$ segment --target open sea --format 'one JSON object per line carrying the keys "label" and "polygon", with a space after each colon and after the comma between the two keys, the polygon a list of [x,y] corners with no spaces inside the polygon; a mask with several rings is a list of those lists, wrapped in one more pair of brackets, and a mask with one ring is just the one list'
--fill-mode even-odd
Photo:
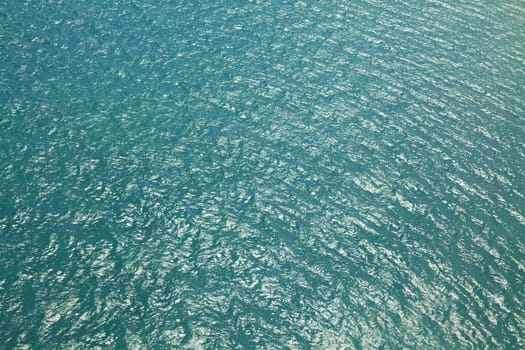
{"label": "open sea", "polygon": [[328,0],[104,1],[4,0],[0,4],[0,349],[525,349],[525,2],[521,0]]}

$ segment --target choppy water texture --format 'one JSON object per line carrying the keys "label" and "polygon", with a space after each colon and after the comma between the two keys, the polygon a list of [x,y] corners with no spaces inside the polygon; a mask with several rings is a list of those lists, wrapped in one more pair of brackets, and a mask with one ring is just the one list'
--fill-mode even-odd
{"label": "choppy water texture", "polygon": [[402,0],[398,1],[129,1],[3,1],[0,8],[0,348],[17,348],[344,349],[525,349],[525,5],[523,1]]}

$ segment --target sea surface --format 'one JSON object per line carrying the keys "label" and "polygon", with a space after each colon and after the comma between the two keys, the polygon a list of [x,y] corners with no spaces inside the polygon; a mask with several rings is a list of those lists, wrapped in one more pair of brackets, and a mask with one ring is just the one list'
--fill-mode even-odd
{"label": "sea surface", "polygon": [[96,1],[8,0],[0,3],[0,349],[525,349],[525,2],[514,0],[336,0]]}

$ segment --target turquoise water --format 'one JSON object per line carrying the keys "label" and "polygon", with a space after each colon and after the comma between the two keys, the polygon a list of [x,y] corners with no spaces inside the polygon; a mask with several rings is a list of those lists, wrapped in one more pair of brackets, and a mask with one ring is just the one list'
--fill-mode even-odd
{"label": "turquoise water", "polygon": [[7,1],[0,5],[0,348],[75,349],[514,349],[525,348],[525,5],[522,1],[348,1],[127,1]]}

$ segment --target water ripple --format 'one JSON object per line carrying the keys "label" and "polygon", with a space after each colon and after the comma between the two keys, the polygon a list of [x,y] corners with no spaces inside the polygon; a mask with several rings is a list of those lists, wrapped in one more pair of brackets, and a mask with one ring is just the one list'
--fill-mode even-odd
{"label": "water ripple", "polygon": [[6,348],[365,348],[524,348],[525,218],[525,107],[523,83],[525,79],[525,7],[517,0],[496,6],[488,1],[361,1],[275,2],[155,3],[148,0],[105,4],[41,1],[0,4],[0,169],[0,342]]}

